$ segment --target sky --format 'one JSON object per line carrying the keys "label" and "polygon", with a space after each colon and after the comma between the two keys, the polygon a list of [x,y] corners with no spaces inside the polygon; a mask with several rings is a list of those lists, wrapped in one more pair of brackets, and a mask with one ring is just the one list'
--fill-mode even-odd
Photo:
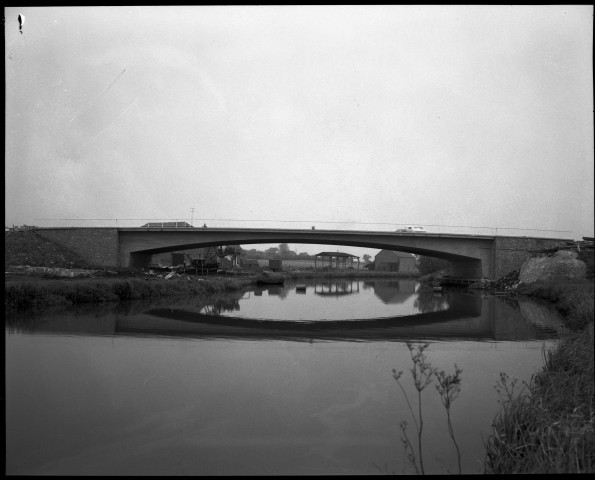
{"label": "sky", "polygon": [[[49,226],[139,226],[148,221],[186,221],[198,226],[304,228],[392,231],[404,225],[420,225],[433,232],[524,235],[579,239],[594,235],[593,7],[589,5],[495,6],[245,6],[5,7],[5,224]],[[296,245],[290,249],[310,253],[331,249],[356,254],[377,252],[366,249]]]}

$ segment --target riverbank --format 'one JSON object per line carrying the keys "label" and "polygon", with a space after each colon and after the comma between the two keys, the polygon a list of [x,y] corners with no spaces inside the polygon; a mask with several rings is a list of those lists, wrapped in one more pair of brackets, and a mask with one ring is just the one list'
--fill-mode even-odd
{"label": "riverbank", "polygon": [[[43,309],[47,307],[105,303],[153,298],[180,297],[193,297],[237,290],[257,283],[260,274],[229,276],[224,275],[210,276],[202,276],[175,274],[171,276],[155,274],[139,271],[94,271],[86,276],[73,277],[54,269],[44,272],[37,269],[14,268],[5,274],[5,312],[28,309]],[[372,272],[357,270],[343,271],[296,271],[282,272],[277,275],[286,279],[305,279],[374,278],[412,278],[394,273]]]}
{"label": "riverbank", "polygon": [[40,309],[62,305],[66,306],[73,305],[113,302],[180,296],[192,296],[205,295],[239,289],[250,281],[241,282],[236,279],[212,278],[207,281],[194,277],[181,277],[169,280],[146,278],[132,278],[120,279],[116,278],[96,279],[56,279],[28,278],[5,283],[5,311],[11,311],[27,309]]}
{"label": "riverbank", "polygon": [[[593,255],[591,250],[581,252],[580,259],[586,263],[586,278],[575,278],[571,280],[561,275],[554,280],[525,283],[520,281],[520,268],[495,281],[481,281],[468,287],[506,296],[514,302],[519,296],[534,297],[550,302],[560,313],[567,331],[558,341],[555,347],[544,353],[544,365],[541,371],[534,375],[528,385],[520,385],[504,373],[497,388],[501,395],[501,408],[494,422],[492,435],[488,438],[484,466],[486,474],[536,473],[592,473],[595,469],[595,434],[594,309]],[[441,271],[419,278],[420,282],[439,284],[448,271]]]}
{"label": "riverbank", "polygon": [[488,439],[484,472],[491,474],[524,473],[592,473],[595,469],[595,423],[594,332],[593,324],[594,310],[593,281],[581,282],[539,282],[519,288],[517,294],[538,297],[550,301],[562,315],[568,332],[553,349],[544,353],[544,366],[520,392],[514,390],[522,387],[503,374],[499,387],[502,395],[501,410],[493,426],[493,435]]}

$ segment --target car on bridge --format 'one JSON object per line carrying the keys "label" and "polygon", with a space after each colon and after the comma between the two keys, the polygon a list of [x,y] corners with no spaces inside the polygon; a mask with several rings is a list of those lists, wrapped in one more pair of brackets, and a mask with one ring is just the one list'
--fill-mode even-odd
{"label": "car on bridge", "polygon": [[426,233],[426,231],[423,227],[413,226],[407,226],[403,228],[401,228],[396,230],[396,232],[401,233]]}

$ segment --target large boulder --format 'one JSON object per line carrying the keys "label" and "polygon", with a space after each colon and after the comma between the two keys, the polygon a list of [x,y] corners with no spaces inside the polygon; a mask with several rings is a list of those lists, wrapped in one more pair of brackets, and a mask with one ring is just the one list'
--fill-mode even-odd
{"label": "large boulder", "polygon": [[519,275],[519,282],[526,284],[532,283],[540,281],[580,280],[585,278],[587,269],[585,263],[577,258],[577,253],[570,251],[560,250],[552,256],[533,257],[525,261],[521,267]]}

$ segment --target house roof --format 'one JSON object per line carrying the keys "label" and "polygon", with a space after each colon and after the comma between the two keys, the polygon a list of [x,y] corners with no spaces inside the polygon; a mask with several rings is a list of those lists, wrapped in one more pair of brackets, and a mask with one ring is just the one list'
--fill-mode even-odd
{"label": "house roof", "polygon": [[339,252],[322,252],[317,254],[314,256],[319,256],[338,257],[344,257],[359,258],[357,256],[345,253]]}

